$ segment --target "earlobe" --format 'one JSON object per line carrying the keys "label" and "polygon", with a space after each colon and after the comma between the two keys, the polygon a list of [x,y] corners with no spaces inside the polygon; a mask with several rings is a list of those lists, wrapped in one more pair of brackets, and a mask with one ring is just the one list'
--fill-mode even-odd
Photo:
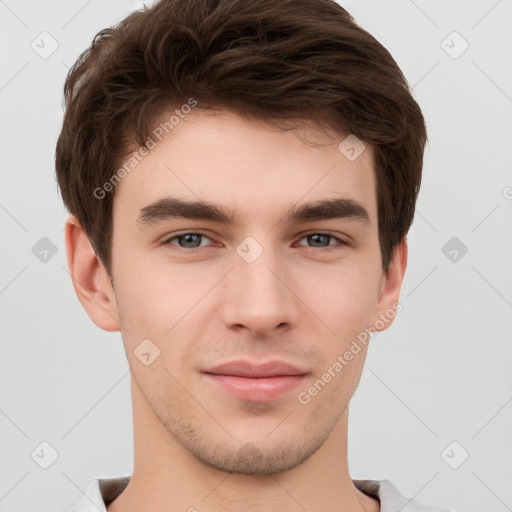
{"label": "earlobe", "polygon": [[70,215],[66,221],[65,230],[66,251],[69,270],[77,297],[93,322],[101,328],[107,331],[120,331],[120,323],[118,319],[117,304],[110,280],[104,266],[97,256],[83,229],[75,215]]}
{"label": "earlobe", "polygon": [[373,326],[373,330],[378,331],[382,331],[388,328],[393,322],[396,312],[400,311],[403,307],[399,303],[400,292],[407,265],[408,253],[408,247],[406,238],[405,236],[397,247],[396,245],[388,270],[383,276],[380,284],[378,302]]}

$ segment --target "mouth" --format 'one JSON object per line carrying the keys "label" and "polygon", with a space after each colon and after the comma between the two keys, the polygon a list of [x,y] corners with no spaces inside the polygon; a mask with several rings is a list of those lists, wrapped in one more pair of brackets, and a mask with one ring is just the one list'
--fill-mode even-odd
{"label": "mouth", "polygon": [[208,381],[222,390],[238,399],[245,400],[263,402],[275,400],[300,385],[308,374],[308,372],[286,362],[282,361],[272,361],[262,364],[257,364],[246,361],[233,361],[202,371],[203,374]]}

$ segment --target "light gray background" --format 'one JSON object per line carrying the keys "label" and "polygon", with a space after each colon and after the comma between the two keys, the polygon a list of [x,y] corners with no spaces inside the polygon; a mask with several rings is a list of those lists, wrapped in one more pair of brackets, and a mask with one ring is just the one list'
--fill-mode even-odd
{"label": "light gray background", "polygon": [[[362,380],[351,405],[350,464],[353,478],[390,479],[402,493],[424,502],[464,511],[512,511],[512,377],[511,373],[512,279],[512,70],[510,57],[512,46],[512,1],[340,0],[359,22],[389,49],[405,73],[424,112],[430,133],[416,218],[409,235],[409,263],[401,298],[404,308],[390,329],[374,337]],[[54,180],[54,150],[62,119],[62,87],[68,68],[100,29],[110,25],[143,3],[134,0],[0,1],[0,108],[1,230],[0,307],[2,334],[0,365],[0,512],[71,511],[91,479],[132,473],[132,425],[128,367],[119,333],[103,332],[92,323],[75,296],[68,271],[62,230],[66,216]],[[58,252],[43,263],[31,250],[45,236],[54,243]],[[441,250],[455,236],[469,251],[454,262]],[[30,47],[33,40],[48,51],[52,42],[38,35],[46,30],[60,45],[52,55],[44,59]],[[42,442],[50,443],[59,456],[47,470],[39,466],[52,452]],[[463,454],[465,449],[470,457],[457,469],[450,468]],[[460,443],[443,458],[441,454],[453,440]],[[467,41],[469,48],[455,59],[464,42],[454,31]]]}

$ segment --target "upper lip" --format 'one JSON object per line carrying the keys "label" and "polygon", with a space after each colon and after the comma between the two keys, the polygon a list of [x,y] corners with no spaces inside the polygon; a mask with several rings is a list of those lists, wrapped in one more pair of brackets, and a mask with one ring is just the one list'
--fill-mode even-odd
{"label": "upper lip", "polygon": [[203,371],[205,373],[220,375],[238,376],[252,378],[259,378],[283,376],[305,375],[307,372],[302,370],[287,362],[275,360],[264,363],[252,363],[248,361],[238,360],[221,364]]}

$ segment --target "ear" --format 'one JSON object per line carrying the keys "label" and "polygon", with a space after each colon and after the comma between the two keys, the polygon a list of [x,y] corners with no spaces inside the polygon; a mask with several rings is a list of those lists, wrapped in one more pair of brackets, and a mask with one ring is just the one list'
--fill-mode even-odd
{"label": "ear", "polygon": [[118,319],[117,303],[110,279],[103,264],[97,256],[79,221],[74,215],[69,215],[65,225],[65,239],[68,265],[75,291],[79,300],[93,322],[101,328],[107,331],[120,331],[120,323]]}
{"label": "ear", "polygon": [[375,317],[372,326],[372,331],[382,331],[388,328],[392,323],[397,312],[401,311],[402,306],[399,302],[401,287],[407,265],[408,251],[408,247],[405,235],[400,244],[395,247],[388,271],[382,275],[379,287],[378,296],[378,300]]}

